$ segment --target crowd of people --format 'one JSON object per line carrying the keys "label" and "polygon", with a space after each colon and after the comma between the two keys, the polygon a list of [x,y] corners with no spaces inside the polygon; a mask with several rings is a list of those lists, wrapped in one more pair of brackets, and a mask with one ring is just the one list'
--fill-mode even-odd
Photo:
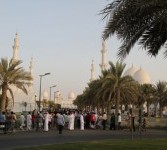
{"label": "crowd of people", "polygon": [[[15,132],[16,124],[17,121],[17,127],[18,129],[18,125],[20,130],[24,130],[31,131],[31,130],[38,131],[44,131],[46,132],[50,130],[55,128],[59,130],[59,134],[62,134],[63,129],[74,130],[74,128],[77,128],[81,130],[88,129],[99,129],[106,130],[107,127],[111,130],[116,130],[116,117],[114,113],[111,114],[110,118],[107,119],[107,115],[104,111],[102,115],[101,113],[98,114],[92,111],[93,112],[84,112],[76,110],[65,110],[57,111],[53,113],[48,112],[50,111],[39,112],[36,110],[32,111],[34,112],[29,112],[26,115],[22,113],[18,116],[17,114],[17,118],[15,112],[11,112],[7,114],[4,113],[0,114],[0,123],[4,125],[4,129],[3,127],[4,133],[9,132]],[[120,130],[122,129],[121,124],[122,120],[121,115],[119,112],[117,115],[117,120],[118,126],[117,124],[117,129]],[[129,119],[131,118],[129,114],[127,114],[127,119],[126,117],[127,125],[129,128],[133,128],[132,127],[130,122],[134,120]],[[134,131],[135,131],[135,127],[133,126]],[[109,120],[109,122],[106,121]]]}

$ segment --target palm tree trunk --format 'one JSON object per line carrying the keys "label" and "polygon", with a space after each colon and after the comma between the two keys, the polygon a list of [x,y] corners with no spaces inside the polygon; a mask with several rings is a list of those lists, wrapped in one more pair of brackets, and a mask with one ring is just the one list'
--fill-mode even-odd
{"label": "palm tree trunk", "polygon": [[2,86],[2,97],[1,106],[1,110],[0,111],[2,112],[6,111],[6,105],[7,91],[7,83],[4,83]]}
{"label": "palm tree trunk", "polygon": [[149,116],[149,104],[147,100],[147,116]]}
{"label": "palm tree trunk", "polygon": [[101,111],[103,112],[101,112],[103,115],[104,110],[104,106],[102,105]]}
{"label": "palm tree trunk", "polygon": [[116,112],[115,110],[116,114],[118,114],[119,110],[119,103],[120,95],[120,91],[117,92],[116,107]]}
{"label": "palm tree trunk", "polygon": [[163,110],[162,107],[163,109],[162,104],[161,100],[160,99],[159,106],[160,118],[162,118],[162,114]]}
{"label": "palm tree trunk", "polygon": [[111,109],[111,103],[108,103],[107,108],[107,122],[111,121],[110,120],[110,119],[111,113],[110,115]]}
{"label": "palm tree trunk", "polygon": [[99,105],[97,105],[97,113],[99,113]]}
{"label": "palm tree trunk", "polygon": [[111,113],[110,115],[111,109],[111,92],[110,92],[107,103],[107,110],[106,108],[107,112],[107,121],[109,122],[110,121],[110,117]]}
{"label": "palm tree trunk", "polygon": [[119,108],[120,94],[120,90],[117,91],[116,103],[116,107],[115,114],[116,118],[115,121],[116,129],[118,129],[118,118]]}
{"label": "palm tree trunk", "polygon": [[157,117],[157,105],[159,104],[155,103],[154,105],[155,109],[155,113],[154,111],[155,114],[155,117]]}

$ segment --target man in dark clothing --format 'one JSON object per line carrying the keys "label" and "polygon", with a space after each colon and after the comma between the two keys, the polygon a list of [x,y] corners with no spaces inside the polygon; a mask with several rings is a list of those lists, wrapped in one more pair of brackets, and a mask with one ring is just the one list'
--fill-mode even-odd
{"label": "man in dark clothing", "polygon": [[42,114],[41,116],[40,112],[38,112],[35,118],[36,120],[36,131],[37,131],[42,128],[42,125],[41,125],[43,121]]}
{"label": "man in dark clothing", "polygon": [[110,130],[114,129],[115,131],[115,114],[113,113],[111,114],[110,125]]}

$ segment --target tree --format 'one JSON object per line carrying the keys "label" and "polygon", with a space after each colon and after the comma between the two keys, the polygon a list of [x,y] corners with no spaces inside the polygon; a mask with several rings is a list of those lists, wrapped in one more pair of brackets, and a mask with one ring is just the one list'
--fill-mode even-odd
{"label": "tree", "polygon": [[132,48],[136,43],[140,45],[146,50],[148,54],[152,56],[156,56],[159,52],[162,46],[163,47],[164,45],[164,52],[165,58],[167,55],[167,42],[166,44],[167,38],[167,1],[165,0],[114,0],[103,9],[100,14],[104,15],[103,19],[108,19],[107,22],[106,26],[103,33],[103,38],[106,39],[110,37],[112,35],[116,34],[119,39],[121,40],[122,44],[118,52],[118,56],[121,58],[125,58],[129,53]]}
{"label": "tree", "polygon": [[54,101],[50,100],[49,102],[48,100],[48,104],[49,112],[54,112],[56,108],[56,105]]}
{"label": "tree", "polygon": [[135,100],[137,100],[138,89],[137,82],[130,76],[123,76],[123,72],[126,65],[121,62],[117,62],[116,65],[109,61],[110,67],[108,70],[103,71],[101,76],[99,76],[99,79],[97,79],[88,83],[88,87],[86,87],[83,93],[83,94],[77,96],[76,101],[75,99],[74,104],[78,106],[78,108],[83,109],[84,107],[88,107],[90,112],[90,108],[97,108],[97,110],[107,110],[108,119],[110,115],[111,106],[115,106],[116,108],[116,113],[117,115],[120,104],[130,104],[134,103]]}
{"label": "tree", "polygon": [[160,111],[160,117],[162,117],[162,113],[164,105],[162,105],[167,103],[167,97],[166,99],[167,93],[167,82],[163,81],[160,81],[156,83],[156,94],[158,98],[159,105],[160,109],[159,107]]}
{"label": "tree", "polygon": [[147,104],[147,111],[148,117],[150,113],[149,112],[149,107],[152,102],[153,104],[153,102],[155,98],[155,91],[156,93],[155,87],[151,84],[142,84],[144,85],[140,85],[140,96],[139,100],[140,98],[139,102],[141,99],[145,100],[141,103],[142,105],[145,101]]}
{"label": "tree", "polygon": [[73,103],[75,105],[79,108],[77,109],[81,109],[82,110],[85,106],[86,108],[85,102],[86,97],[85,99],[84,94],[84,93],[82,94],[77,96]]}
{"label": "tree", "polygon": [[45,108],[48,107],[48,103],[47,99],[43,99],[42,101],[42,105],[44,109]]}
{"label": "tree", "polygon": [[97,79],[93,81],[92,80],[89,84],[88,82],[89,91],[87,95],[89,97],[87,97],[90,102],[91,102],[90,105],[92,106],[92,110],[94,110],[96,106],[96,108],[98,108],[102,105],[105,106],[105,101],[101,101],[101,97],[99,97],[99,92],[101,89],[102,84],[102,80],[101,79]]}
{"label": "tree", "polygon": [[27,91],[26,86],[29,86],[32,79],[29,72],[27,72],[19,65],[23,62],[21,60],[15,61],[14,61],[11,59],[8,63],[8,59],[6,58],[1,58],[0,67],[0,87],[2,90],[2,94],[1,109],[0,111],[6,111],[6,106],[5,106],[7,98],[7,91],[9,91],[10,95],[11,95],[13,100],[13,105],[14,103],[14,97],[13,92],[11,88],[11,86],[14,86],[21,90],[26,94],[28,94]]}
{"label": "tree", "polygon": [[[6,109],[7,107],[11,101],[10,100],[7,96],[5,106]],[[0,94],[0,107],[1,109],[2,98],[2,94]]]}
{"label": "tree", "polygon": [[[114,101],[115,107],[115,112],[116,116],[117,116],[119,109],[120,104],[121,102],[125,104],[130,104],[134,103],[135,100],[137,100],[138,90],[137,82],[130,76],[123,76],[123,72],[126,65],[124,63],[120,62],[116,62],[116,64],[109,62],[110,66],[109,72],[108,73],[105,78],[107,78],[106,79],[103,84],[103,86],[106,92],[105,92],[108,96],[108,105],[112,102],[110,101]],[[116,125],[118,125],[117,123],[116,121]]]}

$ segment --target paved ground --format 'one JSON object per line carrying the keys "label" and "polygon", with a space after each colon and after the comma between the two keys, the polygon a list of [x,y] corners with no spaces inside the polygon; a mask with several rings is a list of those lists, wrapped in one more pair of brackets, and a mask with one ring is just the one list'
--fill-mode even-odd
{"label": "paved ground", "polygon": [[18,131],[15,133],[10,133],[3,135],[5,134],[0,133],[0,150],[10,150],[17,147],[23,147],[39,145],[53,144],[60,143],[66,143],[84,141],[96,140],[111,139],[132,139],[133,136],[134,139],[141,138],[167,138],[167,130],[151,130],[151,129],[145,132],[144,133],[143,131],[141,136],[138,132],[134,132],[132,136],[132,133],[126,130],[116,131],[104,130],[106,131],[100,130],[83,130],[85,131],[76,130],[72,131],[64,130],[62,135],[59,135],[57,130],[55,129],[56,130],[51,130],[48,132],[39,132],[33,131],[29,132],[25,131]]}

